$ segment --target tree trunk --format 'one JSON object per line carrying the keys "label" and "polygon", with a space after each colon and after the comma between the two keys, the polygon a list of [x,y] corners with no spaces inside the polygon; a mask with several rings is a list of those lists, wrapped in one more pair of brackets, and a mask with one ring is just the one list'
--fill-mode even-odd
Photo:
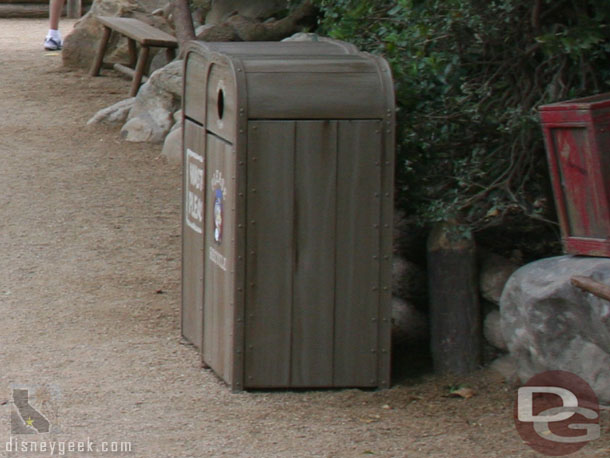
{"label": "tree trunk", "polygon": [[430,308],[431,346],[435,372],[463,375],[473,371],[479,367],[481,352],[481,326],[476,253],[472,236],[460,231],[460,227],[451,223],[445,223],[435,226],[428,239],[428,269]]}
{"label": "tree trunk", "polygon": [[188,0],[174,0],[174,22],[176,33],[176,37],[179,43],[181,54],[186,42],[195,39],[195,34],[192,17],[189,5]]}

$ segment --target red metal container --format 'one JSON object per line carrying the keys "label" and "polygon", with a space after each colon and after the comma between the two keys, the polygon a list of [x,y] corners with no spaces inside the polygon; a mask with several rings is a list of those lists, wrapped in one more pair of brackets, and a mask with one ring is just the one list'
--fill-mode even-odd
{"label": "red metal container", "polygon": [[539,107],[554,193],[562,234],[564,249],[567,253],[594,256],[610,256],[610,93],[562,102]]}

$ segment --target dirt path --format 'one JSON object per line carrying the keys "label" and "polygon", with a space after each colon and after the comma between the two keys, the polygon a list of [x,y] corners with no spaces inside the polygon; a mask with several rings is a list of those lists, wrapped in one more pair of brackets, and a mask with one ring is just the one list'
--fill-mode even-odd
{"label": "dirt path", "polygon": [[[28,441],[93,441],[96,447],[129,440],[133,452],[114,456],[165,457],[241,456],[245,457],[460,456],[535,456],[519,438],[512,424],[513,389],[485,371],[466,380],[449,380],[430,377],[399,383],[389,390],[376,392],[353,390],[232,394],[211,372],[201,369],[197,352],[181,342],[179,329],[180,273],[180,168],[162,163],[159,146],[121,142],[117,128],[87,128],[84,123],[99,109],[125,98],[130,82],[114,77],[90,78],[84,73],[63,70],[59,53],[45,53],[41,48],[46,20],[0,20],[0,254],[0,456],[38,456],[42,454],[10,451],[9,440]],[[32,405],[51,423],[49,434],[11,435],[11,412],[16,410],[12,397],[14,388],[27,388]],[[468,382],[478,394],[469,400],[446,397],[448,383]],[[603,439],[589,445],[581,456],[607,456],[610,433],[606,414]],[[70,456],[104,456],[100,453],[65,453]],[[62,22],[65,35],[73,22]]]}

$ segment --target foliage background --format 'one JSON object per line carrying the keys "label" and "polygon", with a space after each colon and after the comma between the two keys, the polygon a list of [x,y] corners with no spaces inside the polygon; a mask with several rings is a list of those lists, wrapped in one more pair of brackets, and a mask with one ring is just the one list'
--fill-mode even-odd
{"label": "foliage background", "polygon": [[481,231],[510,222],[514,229],[550,225],[555,220],[543,142],[536,107],[543,104],[610,90],[610,3],[606,0],[469,0],[315,0],[321,11],[320,32],[355,44],[364,50],[385,56],[393,67],[398,106],[397,196],[399,205],[422,226],[454,218],[466,228]]}

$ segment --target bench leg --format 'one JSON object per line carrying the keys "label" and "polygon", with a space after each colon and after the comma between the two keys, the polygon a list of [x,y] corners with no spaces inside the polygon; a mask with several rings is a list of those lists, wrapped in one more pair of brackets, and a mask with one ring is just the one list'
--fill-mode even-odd
{"label": "bench leg", "polygon": [[168,62],[172,62],[175,59],[176,55],[175,48],[167,48],[166,51],[166,57],[168,61]]}
{"label": "bench leg", "polygon": [[101,39],[96,57],[94,62],[91,68],[90,73],[91,76],[98,76],[101,68],[106,50],[107,45],[111,34],[111,29],[105,26],[104,25],[103,31],[103,35]]}
{"label": "bench leg", "polygon": [[137,56],[136,43],[134,39],[128,38],[128,43],[129,63],[129,67],[134,68],[135,68],[137,61]]}
{"label": "bench leg", "polygon": [[132,97],[136,95],[138,91],[142,78],[144,72],[148,63],[149,51],[149,46],[142,46],[141,48],[136,66],[134,75],[130,92],[130,96]]}

